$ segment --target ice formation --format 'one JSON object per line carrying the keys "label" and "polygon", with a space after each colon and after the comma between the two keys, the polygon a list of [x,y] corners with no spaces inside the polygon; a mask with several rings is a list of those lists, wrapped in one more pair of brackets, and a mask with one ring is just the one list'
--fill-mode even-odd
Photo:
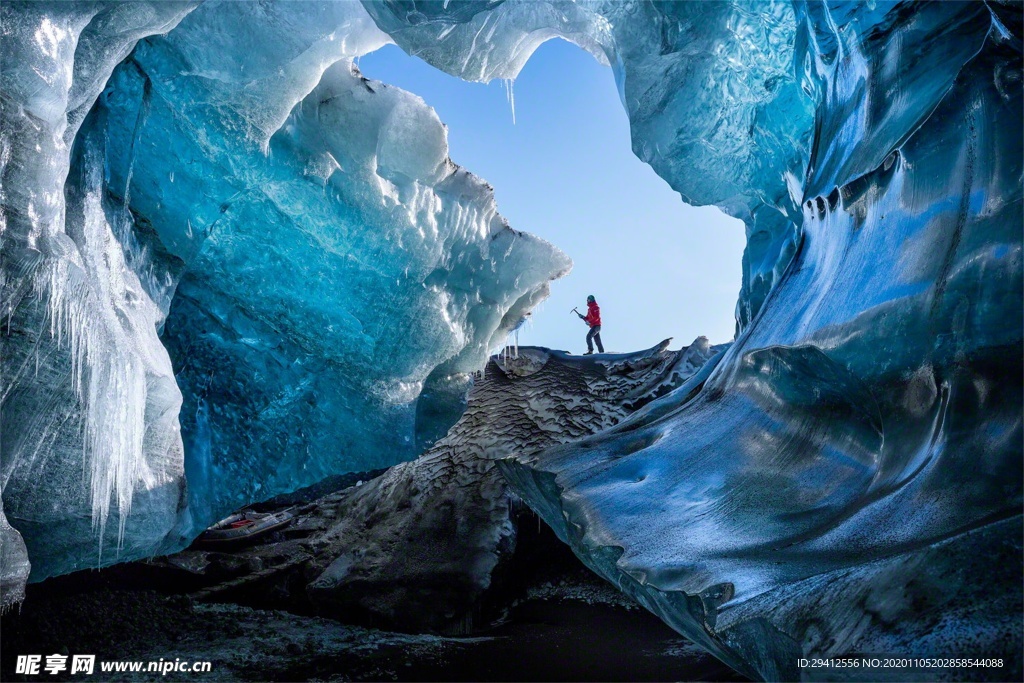
{"label": "ice formation", "polygon": [[217,516],[247,502],[306,485],[329,474],[388,465],[416,456],[417,431],[435,434],[453,422],[450,391],[428,391],[442,406],[417,405],[423,386],[466,386],[466,378],[570,266],[568,258],[546,242],[509,227],[496,209],[491,187],[448,159],[446,129],[422,99],[360,76],[351,59],[388,41],[358,3],[5,3],[3,7],[3,270],[4,276],[3,499],[6,516],[28,544],[33,579],[173,548]]}
{"label": "ice formation", "polygon": [[[133,210],[149,219],[161,241],[185,266],[163,333],[185,398],[182,416],[192,513],[209,522],[241,504],[309,484],[331,474],[383,467],[417,455],[417,410],[422,387],[474,371],[526,311],[546,294],[548,281],[568,270],[569,260],[544,241],[511,229],[497,212],[490,186],[447,158],[447,130],[423,101],[401,90],[361,77],[349,58],[378,47],[384,40],[357,4],[326,4],[323,17],[283,4],[271,7],[314,35],[289,34],[306,52],[247,59],[246,50],[253,40],[278,43],[281,27],[247,2],[198,8],[169,36],[140,43],[131,60],[114,73],[102,104],[113,149],[133,151],[109,159],[113,184],[127,187]],[[215,39],[243,41],[211,54],[196,48]],[[168,139],[175,141],[174,154],[160,154]]]}
{"label": "ice formation", "polygon": [[19,532],[10,525],[2,509],[2,502],[0,502],[0,614],[24,599],[26,582],[30,573],[31,567],[26,546]]}
{"label": "ice formation", "polygon": [[[516,487],[589,565],[696,641],[753,678],[795,679],[798,658],[856,653],[938,654],[963,651],[1010,656],[998,677],[1021,675],[1022,387],[1021,7],[1012,3],[584,3],[507,3],[473,12],[432,2],[367,2],[377,21],[401,46],[446,70],[471,78],[512,77],[533,48],[552,34],[566,36],[607,59],[615,71],[632,125],[635,150],[688,200],[714,203],[745,219],[749,230],[735,344],[717,366],[609,431],[505,466]],[[892,671],[860,669],[850,675],[872,679],[894,675]]]}
{"label": "ice formation", "polygon": [[[20,557],[18,532],[26,538],[33,570],[47,574],[96,564],[102,537],[105,560],[151,552],[176,524],[183,505],[182,448],[177,418],[181,397],[155,327],[162,314],[149,293],[124,214],[106,204],[96,138],[82,132],[83,121],[110,74],[141,37],[173,28],[190,7],[183,3],[87,5],[27,3],[2,5],[2,131],[0,135],[0,239],[3,324],[0,480],[4,511],[16,532],[4,526],[3,585],[29,568]],[[113,509],[117,523],[106,524]]]}
{"label": "ice formation", "polygon": [[464,414],[443,439],[416,460],[393,467],[381,477],[345,495],[303,575],[313,577],[305,591],[323,614],[343,615],[355,612],[372,615],[374,623],[395,624],[398,628],[449,632],[470,630],[499,564],[512,556],[518,537],[514,514],[517,503],[494,462],[515,453],[532,454],[548,446],[573,441],[616,424],[632,412],[683,383],[713,355],[724,351],[702,338],[678,351],[667,351],[668,341],[651,349],[630,354],[609,354],[596,361],[538,347],[520,347],[517,353],[495,355],[473,385]]}
{"label": "ice formation", "polygon": [[668,341],[646,351],[586,358],[538,347],[521,347],[518,352],[495,355],[475,378],[464,413],[446,436],[416,460],[394,466],[372,481],[297,504],[294,497],[265,504],[288,508],[297,518],[281,535],[233,553],[228,567],[221,551],[191,548],[150,566],[203,586],[194,596],[223,600],[226,596],[262,606],[297,609],[350,620],[357,615],[379,626],[418,632],[465,633],[490,622],[478,623],[487,594],[507,590],[508,563],[518,544],[521,503],[510,491],[495,462],[514,453],[528,456],[554,444],[570,442],[613,426],[634,411],[681,385],[723,349],[702,337],[680,351],[667,351]]}
{"label": "ice formation", "polygon": [[[706,2],[368,0],[357,3],[3,3],[1,156],[3,301],[2,474],[4,512],[26,541],[35,577],[96,563],[95,526],[108,542],[103,558],[146,555],[236,503],[309,482],[322,474],[406,460],[453,421],[467,377],[569,264],[555,248],[503,225],[486,184],[448,162],[444,127],[418,98],[361,78],[350,62],[389,40],[468,80],[513,79],[539,43],[561,35],[611,65],[631,124],[634,150],[689,202],[721,206],[748,226],[735,344],[723,358],[607,433],[505,466],[520,490],[590,565],[731,665],[755,677],[794,678],[797,657],[866,651],[948,655],[968,636],[976,654],[1021,652],[1022,366],[1021,9],[1018,3]],[[4,527],[3,586],[17,585],[25,570],[14,531]]]}

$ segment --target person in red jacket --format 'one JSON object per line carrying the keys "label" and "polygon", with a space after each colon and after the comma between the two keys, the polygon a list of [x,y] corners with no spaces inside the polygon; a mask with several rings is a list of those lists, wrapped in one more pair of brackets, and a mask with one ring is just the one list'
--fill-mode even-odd
{"label": "person in red jacket", "polygon": [[600,309],[593,295],[588,295],[587,300],[588,312],[585,316],[581,314],[577,313],[582,320],[589,325],[590,329],[586,338],[588,350],[584,355],[588,355],[593,354],[593,343],[596,342],[599,353],[604,353],[604,350],[600,335],[601,329],[601,324]]}

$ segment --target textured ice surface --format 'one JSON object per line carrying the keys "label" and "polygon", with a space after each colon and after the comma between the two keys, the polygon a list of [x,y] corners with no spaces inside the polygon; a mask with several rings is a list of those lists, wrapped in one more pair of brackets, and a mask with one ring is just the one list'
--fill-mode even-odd
{"label": "textured ice surface", "polygon": [[410,0],[365,0],[364,5],[400,47],[451,73],[473,81],[515,77],[532,52],[546,40],[560,36],[581,46],[612,67],[630,121],[634,152],[656,170],[687,202],[696,205],[714,204],[745,222],[747,231],[742,287],[737,307],[738,326],[744,326],[754,317],[771,287],[778,281],[795,252],[800,215],[798,186],[805,173],[813,124],[813,100],[802,93],[794,58],[795,16],[791,2],[643,2],[612,0],[483,3]]}
{"label": "textured ice surface", "polygon": [[[545,3],[507,2],[468,14],[462,4],[367,1],[378,23],[405,48],[452,72],[471,78],[511,77],[538,42],[560,34],[605,57],[615,70],[633,129],[634,149],[689,201],[716,203],[747,221],[748,238],[738,319],[742,333],[724,360],[683,388],[604,433],[506,466],[517,487],[588,563],[681,631],[752,677],[795,679],[797,658],[861,652],[935,655],[970,650],[1009,658],[997,678],[1021,676],[1022,385],[1021,8],[1011,3]],[[859,670],[851,675],[872,679],[894,675],[893,671]],[[916,672],[927,677],[963,674]]]}
{"label": "textured ice surface", "polygon": [[395,466],[369,483],[341,495],[313,559],[302,572],[312,578],[305,592],[322,613],[342,616],[355,611],[399,628],[436,631],[471,630],[481,597],[492,584],[495,568],[510,557],[516,546],[515,499],[494,462],[515,453],[528,455],[554,444],[572,441],[608,428],[648,402],[682,384],[723,347],[711,347],[703,337],[679,351],[667,351],[667,342],[646,351],[584,358],[537,347],[525,347],[493,357],[472,387],[465,412],[447,435],[416,460]]}
{"label": "textured ice surface", "polygon": [[19,532],[11,527],[2,509],[2,502],[0,502],[0,613],[24,599],[24,589],[31,567],[26,546]]}
{"label": "textured ice surface", "polygon": [[[530,454],[556,443],[564,443],[608,428],[642,406],[685,382],[724,347],[711,347],[703,337],[679,351],[667,351],[668,341],[646,351],[583,357],[531,346],[493,357],[475,377],[464,414],[446,436],[415,461],[399,464],[368,482],[290,508],[296,520],[281,533],[229,554],[193,548],[166,558],[155,566],[205,583],[195,597],[232,598],[291,609],[351,620],[356,615],[378,624],[411,631],[462,632],[478,629],[486,594],[495,587],[500,595],[514,579],[506,564],[518,544],[521,503],[512,493],[494,462],[515,453]],[[271,500],[260,508],[273,509]]]}
{"label": "textured ice surface", "polygon": [[[387,41],[358,3],[211,3],[194,10],[192,4],[4,3],[3,258],[4,285],[3,498],[8,517],[28,543],[35,578],[173,547],[192,531],[240,504],[303,486],[332,473],[389,465],[416,455],[417,431],[438,433],[431,414],[451,420],[451,410],[416,405],[423,386],[458,384],[547,291],[547,282],[570,268],[569,259],[544,241],[510,228],[497,212],[490,186],[448,160],[446,128],[418,97],[362,78],[350,61]],[[107,539],[101,558],[96,533]]]}
{"label": "textured ice surface", "polygon": [[[418,97],[362,77],[347,58],[333,63],[307,94],[294,79],[279,79],[277,55],[237,63],[263,31],[274,42],[281,28],[256,6],[232,3],[199,8],[167,37],[139,44],[132,61],[115,72],[106,100],[109,133],[129,155],[109,159],[113,184],[126,183],[133,209],[151,221],[162,242],[187,265],[163,331],[185,399],[182,415],[193,514],[209,521],[243,503],[306,485],[335,473],[379,468],[416,456],[417,400],[427,380],[460,376],[479,367],[496,343],[547,291],[547,282],[569,270],[569,260],[547,243],[510,228],[497,212],[490,186],[447,158],[447,129]],[[325,4],[326,18],[283,4],[270,7],[322,36],[333,60],[374,49],[384,40],[357,3]],[[269,112],[268,102],[290,102],[278,91],[279,81],[303,96],[296,106]],[[245,41],[221,53],[196,52],[196,45],[222,39]],[[331,33],[341,24],[348,37]],[[160,153],[171,140],[173,154]]]}
{"label": "textured ice surface", "polygon": [[[725,358],[604,435],[509,468],[519,488],[590,564],[697,641],[751,676],[794,678],[796,657],[862,651],[949,655],[967,638],[976,653],[1020,653],[1021,378],[1021,9],[1016,3],[476,2],[395,2],[239,3],[178,4],[2,4],[3,357],[2,470],[4,511],[27,542],[34,575],[43,576],[96,562],[95,528],[106,538],[108,560],[123,530],[122,557],[138,556],[220,510],[339,471],[398,461],[435,438],[466,375],[569,264],[550,246],[503,226],[486,185],[447,162],[444,127],[419,99],[361,78],[349,61],[390,39],[450,72],[472,79],[513,78],[540,41],[564,35],[613,68],[639,153],[689,202],[715,204],[746,221],[748,237],[737,317],[741,335]],[[186,457],[178,431],[179,385]]]}
{"label": "textured ice surface", "polygon": [[[112,71],[142,36],[171,29],[191,7],[186,2],[103,4],[89,3],[4,3],[1,8],[2,102],[0,137],[0,275],[3,317],[0,480],[6,517],[27,541],[34,571],[43,575],[96,564],[102,537],[104,560],[150,553],[176,523],[183,502],[182,447],[177,418],[181,397],[174,381],[170,361],[155,332],[162,314],[146,287],[138,246],[131,238],[131,218],[107,203],[102,184],[102,140],[79,134],[86,113]],[[27,565],[18,560],[7,566],[9,533],[5,531],[3,582],[7,588],[10,571],[22,576]]]}

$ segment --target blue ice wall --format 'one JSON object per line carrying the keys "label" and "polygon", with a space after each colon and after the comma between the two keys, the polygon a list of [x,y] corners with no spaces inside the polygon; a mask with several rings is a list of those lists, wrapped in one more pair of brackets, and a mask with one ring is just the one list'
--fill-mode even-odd
{"label": "blue ice wall", "polygon": [[351,60],[389,40],[466,79],[512,78],[541,41],[566,36],[612,67],[633,126],[634,149],[690,202],[717,205],[748,224],[737,342],[717,365],[607,434],[507,467],[517,487],[590,565],[705,647],[751,676],[793,679],[798,657],[879,651],[944,656],[969,637],[976,654],[1021,651],[1021,110],[1021,11],[1014,3],[438,2],[0,4],[3,102],[0,153],[3,299],[2,486],[5,596],[17,590],[31,563],[36,578],[177,547],[195,528],[230,507],[340,471],[407,459],[436,433],[459,384],[570,264],[555,248],[503,224],[486,184],[448,160],[444,127],[423,101],[358,75]]}
{"label": "blue ice wall", "polygon": [[169,31],[195,6],[187,2],[85,4],[4,2],[0,7],[0,257],[0,306],[5,320],[0,333],[0,485],[9,526],[0,520],[3,563],[0,572],[3,605],[32,570],[38,577],[152,553],[180,522],[185,509],[182,444],[177,416],[181,401],[170,361],[156,333],[164,314],[152,283],[144,244],[134,238],[131,216],[106,201],[103,166],[103,137],[83,122],[111,73],[143,36]]}
{"label": "blue ice wall", "polygon": [[419,97],[361,77],[351,60],[388,41],[358,3],[4,4],[4,138],[4,302],[9,320],[4,337],[3,510],[27,544],[34,579],[180,547],[201,527],[239,505],[312,483],[330,474],[385,466],[415,457],[423,433],[435,438],[459,393],[433,390],[420,406],[424,387],[459,387],[572,263],[556,247],[510,227],[497,211],[490,186],[448,158],[446,127]]}
{"label": "blue ice wall", "polygon": [[[1022,117],[1021,6],[1009,3],[505,3],[468,18],[441,2],[366,2],[373,16],[402,46],[444,68],[472,78],[511,77],[528,52],[552,35],[565,35],[609,62],[616,72],[633,126],[634,147],[684,198],[717,204],[748,221],[745,280],[738,307],[740,336],[716,369],[601,435],[503,465],[514,486],[585,562],[679,630],[751,677],[787,680],[837,674],[798,668],[798,659],[858,654],[938,656],[967,649],[1005,662],[985,676],[1019,679],[1022,668],[1022,362]],[[852,679],[978,677],[978,671],[867,668],[841,673]],[[473,38],[491,29],[512,38],[479,46]]]}
{"label": "blue ice wall", "polygon": [[214,6],[197,9],[169,36],[140,42],[130,60],[116,70],[100,102],[106,108],[111,184],[125,189],[133,210],[145,217],[187,267],[170,308],[163,334],[184,399],[181,417],[192,512],[202,524],[244,503],[307,485],[335,473],[385,467],[417,455],[416,408],[425,380],[443,364],[445,377],[471,372],[529,308],[546,295],[548,281],[569,270],[569,260],[545,242],[510,228],[497,211],[490,187],[448,159],[445,127],[421,100],[398,89],[364,79],[347,59],[334,63],[266,138],[246,97],[227,98],[220,70],[237,79],[254,65],[236,65],[243,44],[223,55],[193,54],[217,14],[234,31],[247,22],[266,22],[246,9]]}

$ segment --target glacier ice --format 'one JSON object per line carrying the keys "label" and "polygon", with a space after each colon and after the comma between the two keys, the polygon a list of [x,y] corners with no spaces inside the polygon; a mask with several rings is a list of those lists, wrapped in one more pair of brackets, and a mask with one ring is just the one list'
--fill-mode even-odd
{"label": "glacier ice", "polygon": [[504,592],[515,578],[507,567],[519,544],[522,506],[510,491],[495,462],[514,453],[531,454],[553,444],[572,441],[614,425],[630,413],[685,382],[713,356],[725,350],[702,337],[678,351],[668,351],[668,340],[650,349],[627,354],[604,354],[597,360],[535,346],[493,355],[473,382],[464,413],[447,435],[414,461],[398,464],[366,483],[295,505],[296,497],[264,503],[265,510],[288,506],[297,519],[279,538],[266,539],[229,555],[243,573],[223,571],[223,552],[194,547],[158,562],[158,571],[185,572],[191,581],[204,581],[199,596],[230,596],[261,605],[303,610],[350,621],[356,614],[379,626],[422,632],[465,633],[479,628],[481,615],[490,624],[487,599]]}
{"label": "glacier ice", "polygon": [[[366,1],[370,14],[404,49],[467,79],[512,78],[536,45],[555,34],[571,39],[612,65],[632,125],[635,151],[690,202],[714,203],[745,220],[748,232],[736,343],[719,363],[605,433],[501,464],[514,486],[589,565],[681,631],[751,677],[790,680],[816,673],[797,669],[798,658],[861,653],[932,655],[964,651],[1008,657],[997,677],[1019,677],[1021,668],[1022,350],[1021,7],[1013,3],[531,3],[507,2],[468,14],[443,2]],[[869,679],[893,676],[892,671],[864,668],[849,675]],[[964,675],[918,671],[911,675]]]}
{"label": "glacier ice", "polygon": [[31,565],[25,543],[19,532],[10,525],[2,509],[2,502],[0,502],[0,614],[24,599],[26,583],[31,570]]}
{"label": "glacier ice", "polygon": [[[250,109],[250,80],[241,85],[240,105],[227,98],[223,83],[234,66],[215,63],[215,58],[237,60],[244,49],[182,62],[213,25],[206,14],[231,12],[224,26],[268,25],[261,11],[231,4],[196,10],[168,37],[139,44],[131,62],[115,72],[106,102],[107,133],[133,154],[109,160],[113,184],[125,183],[133,208],[151,221],[161,240],[186,266],[163,332],[185,399],[182,415],[193,514],[210,521],[242,503],[309,484],[336,472],[374,469],[415,457],[417,400],[428,377],[462,375],[478,367],[491,349],[537,300],[546,295],[548,281],[568,270],[569,261],[547,243],[510,228],[498,213],[490,187],[447,158],[447,129],[419,98],[362,77],[347,58],[333,63],[285,116]],[[366,51],[380,45],[381,35],[372,31],[368,39],[346,41],[348,50]],[[231,127],[268,120],[240,137]],[[178,146],[173,155],[158,153],[168,139]],[[221,125],[209,123],[213,99]],[[359,5],[344,5],[343,10],[358,15]]]}
{"label": "glacier ice", "polygon": [[[34,573],[94,565],[101,548],[106,561],[151,552],[178,522],[184,485],[181,475],[182,446],[176,415],[181,398],[173,377],[170,361],[158,339],[154,323],[162,316],[145,288],[124,236],[124,216],[104,202],[96,139],[78,138],[86,113],[112,71],[142,36],[172,29],[191,6],[187,2],[110,4],[6,3],[2,6],[2,131],[0,135],[0,242],[3,300],[2,382],[0,479],[6,517],[26,540]],[[19,555],[16,539],[9,556],[6,524],[2,583],[26,570],[27,562],[6,560]],[[117,524],[107,525],[109,515],[116,510]]]}
{"label": "glacier ice", "polygon": [[[95,563],[95,524],[105,540],[104,561],[153,553],[235,504],[314,481],[322,474],[407,460],[451,423],[467,378],[570,264],[555,248],[503,224],[486,184],[448,162],[444,126],[419,98],[361,77],[351,60],[389,41],[468,80],[512,79],[542,41],[564,36],[612,67],[637,151],[689,203],[717,205],[748,226],[734,347],[679,388],[600,436],[502,466],[520,491],[592,567],[733,666],[755,677],[796,678],[796,657],[866,651],[943,655],[968,634],[979,653],[1021,650],[1021,157],[1021,9],[1018,3],[703,2],[366,0],[358,3],[3,3],[3,127],[0,138],[4,315],[2,483],[4,512],[26,541],[34,577]],[[21,560],[1,577],[16,586]]]}
{"label": "glacier ice", "polygon": [[610,427],[658,396],[683,383],[722,347],[712,347],[704,337],[677,351],[667,351],[668,340],[651,349],[629,354],[607,354],[597,361],[539,347],[525,347],[492,357],[469,393],[466,411],[446,435],[416,460],[392,467],[385,474],[343,496],[322,539],[314,543],[315,552],[302,571],[309,579],[305,592],[321,614],[342,616],[354,612],[372,615],[373,622],[443,632],[471,630],[501,564],[510,558],[517,545],[516,507],[521,507],[495,463],[514,453],[528,455],[553,444],[569,442]]}
{"label": "glacier ice", "polygon": [[[554,246],[510,227],[497,212],[491,187],[447,158],[447,129],[420,98],[361,77],[351,60],[387,41],[358,3],[210,3],[4,4],[4,174],[4,388],[3,497],[6,514],[28,544],[33,579],[180,546],[194,531],[237,505],[309,484],[329,474],[390,464],[414,457],[418,432],[439,432],[428,416],[451,421],[450,393],[430,392],[442,406],[417,406],[423,384],[459,383],[546,293],[548,283],[572,265]],[[71,515],[83,528],[57,523]]]}

